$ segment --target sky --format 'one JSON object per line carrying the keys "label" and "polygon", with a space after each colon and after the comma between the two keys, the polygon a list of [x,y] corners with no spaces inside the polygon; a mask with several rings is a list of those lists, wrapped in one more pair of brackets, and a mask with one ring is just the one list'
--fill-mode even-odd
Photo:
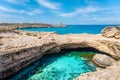
{"label": "sky", "polygon": [[23,23],[27,22],[32,23],[44,23],[57,24],[61,22],[65,24],[120,24],[120,0],[0,0],[0,23],[6,23],[4,22],[15,23]]}

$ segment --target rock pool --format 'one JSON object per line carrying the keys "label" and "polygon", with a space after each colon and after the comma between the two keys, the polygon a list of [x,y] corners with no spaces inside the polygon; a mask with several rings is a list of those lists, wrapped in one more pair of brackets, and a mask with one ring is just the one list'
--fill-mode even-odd
{"label": "rock pool", "polygon": [[77,77],[81,74],[83,73],[90,72],[94,71],[96,69],[96,65],[91,62],[91,59],[95,53],[94,52],[78,51],[61,51],[61,52],[54,54],[46,55],[42,58],[32,64],[23,70],[21,71],[10,79],[11,80],[72,80]]}

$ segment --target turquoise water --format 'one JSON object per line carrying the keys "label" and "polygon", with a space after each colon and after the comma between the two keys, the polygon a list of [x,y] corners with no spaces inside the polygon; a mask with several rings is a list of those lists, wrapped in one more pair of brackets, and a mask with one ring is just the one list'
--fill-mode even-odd
{"label": "turquoise water", "polygon": [[39,32],[43,31],[44,32],[55,32],[59,34],[66,34],[73,33],[71,34],[82,33],[86,33],[97,34],[101,32],[101,30],[107,26],[112,26],[110,25],[68,25],[67,27],[59,28],[22,28],[17,30],[33,31],[36,32],[36,31]]}
{"label": "turquoise water", "polygon": [[94,52],[84,52],[74,51],[64,52],[66,51],[55,54],[47,55],[45,56],[41,59],[36,62],[35,62],[31,65],[17,74],[18,75],[13,76],[10,80],[72,80],[77,77],[81,74],[83,73],[90,72],[94,71],[96,68],[96,67],[91,61],[92,56],[93,58]]}

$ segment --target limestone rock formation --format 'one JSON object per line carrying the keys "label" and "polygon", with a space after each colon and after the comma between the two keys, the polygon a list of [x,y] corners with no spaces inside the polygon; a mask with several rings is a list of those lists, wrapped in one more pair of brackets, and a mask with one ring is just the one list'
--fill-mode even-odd
{"label": "limestone rock formation", "polygon": [[106,68],[97,69],[97,71],[93,72],[91,72],[85,73],[76,78],[75,80],[120,80],[120,61],[116,61],[109,56],[108,56],[104,54],[97,54],[93,57],[93,61],[99,65],[99,66],[104,67],[108,67]]}
{"label": "limestone rock formation", "polygon": [[98,53],[96,54],[95,55],[92,59],[95,63],[102,67],[106,67],[111,66],[116,64],[114,63],[116,63],[114,59],[107,55]]}
{"label": "limestone rock formation", "polygon": [[93,72],[89,72],[81,75],[77,78],[74,80],[120,80],[120,66],[114,65],[116,66],[111,66],[105,69],[103,69]]}
{"label": "limestone rock formation", "polygon": [[[20,69],[21,70],[26,67],[33,62],[39,59],[44,55],[47,54],[56,53],[60,51],[61,49],[65,49],[82,48],[93,48],[97,50],[102,53],[110,55],[115,58],[118,59],[120,59],[120,39],[113,38],[109,38],[105,37],[100,34],[92,35],[94,34],[75,34],[59,35],[55,33],[51,32],[53,33],[42,32],[38,33],[24,32],[16,32],[14,33],[0,33],[0,77],[1,79],[6,78],[12,75],[17,73]],[[116,69],[120,67],[117,65],[115,66],[108,68],[99,71],[97,72],[89,73],[87,74],[91,76],[90,77],[94,76],[93,79],[88,77],[89,76],[85,76],[84,79],[80,76],[80,79],[78,80],[100,80],[99,77],[102,77],[101,80],[112,80],[117,79],[115,78],[120,76],[118,76],[119,72],[119,68],[117,71]],[[111,58],[105,56],[101,59],[103,59],[107,62],[104,63],[107,63],[109,59],[110,60],[114,62]],[[95,61],[99,61],[103,64],[103,60],[102,62],[99,57],[95,57],[94,59],[98,59]],[[104,79],[104,75],[108,75],[107,74],[112,77],[108,78],[108,77]],[[112,64],[113,63],[110,63],[106,65],[108,66]],[[98,78],[95,79],[95,78],[98,74]],[[116,73],[116,75],[111,75],[114,73]],[[100,76],[100,74],[104,74],[103,76]],[[110,79],[113,77],[115,79]]]}
{"label": "limestone rock formation", "polygon": [[113,38],[120,39],[120,26],[116,26],[118,27],[107,27],[102,31],[102,35],[109,38]]}

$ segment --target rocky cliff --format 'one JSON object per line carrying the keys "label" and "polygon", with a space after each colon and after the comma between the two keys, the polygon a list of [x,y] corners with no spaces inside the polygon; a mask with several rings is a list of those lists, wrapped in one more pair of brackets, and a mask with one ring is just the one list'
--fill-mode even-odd
{"label": "rocky cliff", "polygon": [[[57,53],[58,52],[62,49],[66,49],[81,48],[93,48],[99,51],[100,53],[110,56],[110,58],[105,56],[103,60],[107,60],[106,61],[105,63],[103,63],[104,61],[101,61],[100,57],[102,56],[97,55],[95,55],[99,57],[94,57],[93,61],[96,61],[94,62],[104,65],[108,65],[104,67],[107,67],[112,65],[112,63],[107,64],[109,61],[109,60],[114,62],[116,63],[120,58],[120,39],[111,37],[109,38],[100,34],[92,35],[94,34],[73,34],[63,35],[59,35],[53,32],[47,33],[42,32],[40,33],[22,32],[17,32],[13,33],[0,33],[0,78],[3,79],[4,79],[12,75],[17,73],[20,69],[21,70],[33,62],[39,59],[45,54]],[[87,77],[83,79],[84,76],[81,77],[76,79],[81,80],[101,80],[99,79],[89,79],[89,77]],[[107,72],[110,74],[113,72],[117,72],[116,73],[119,71],[110,70],[112,71],[111,73]],[[90,75],[95,74],[97,73],[97,71],[94,73],[89,73]],[[103,72],[103,70],[99,73],[98,71],[99,76]],[[115,68],[119,68],[118,64]],[[113,67],[109,68],[111,69],[112,68],[113,70]],[[105,80],[109,80],[109,79],[105,79]],[[115,80],[113,79],[111,79],[111,80]],[[110,59],[113,58],[115,59]],[[107,71],[106,69],[105,71]],[[85,75],[87,75],[86,73]]]}

